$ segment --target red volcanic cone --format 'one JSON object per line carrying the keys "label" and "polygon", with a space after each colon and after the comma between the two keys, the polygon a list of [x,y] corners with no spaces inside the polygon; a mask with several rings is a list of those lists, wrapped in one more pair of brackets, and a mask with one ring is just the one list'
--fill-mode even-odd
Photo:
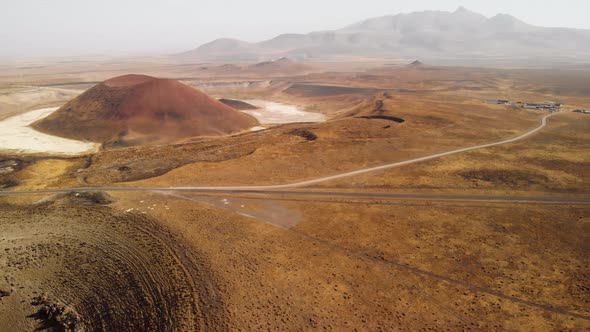
{"label": "red volcanic cone", "polygon": [[46,118],[35,123],[33,127],[40,131],[63,137],[100,142],[104,142],[125,133],[131,132],[135,135],[174,139],[197,136],[215,136],[236,133],[257,125],[257,120],[249,115],[239,112],[195,89],[174,80],[156,78],[143,75],[125,75],[108,80],[93,87],[74,99]]}

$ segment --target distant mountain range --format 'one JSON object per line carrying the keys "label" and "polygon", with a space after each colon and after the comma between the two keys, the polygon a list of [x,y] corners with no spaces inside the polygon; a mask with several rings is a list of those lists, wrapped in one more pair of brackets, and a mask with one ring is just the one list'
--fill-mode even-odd
{"label": "distant mountain range", "polygon": [[234,39],[219,39],[203,45],[195,49],[178,55],[179,58],[208,61],[261,61],[285,57],[302,60],[324,60],[357,57],[406,58],[465,58],[484,57],[493,58],[572,57],[582,58],[590,56],[590,30],[563,28],[549,28],[530,25],[510,15],[502,14],[489,18],[461,7],[454,12],[429,11],[392,15],[369,19],[334,31],[313,32],[308,34],[284,34],[263,42],[251,43]]}

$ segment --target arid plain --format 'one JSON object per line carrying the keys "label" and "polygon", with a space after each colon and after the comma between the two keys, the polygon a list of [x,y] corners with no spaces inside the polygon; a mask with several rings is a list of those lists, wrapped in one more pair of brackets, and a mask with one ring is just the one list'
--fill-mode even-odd
{"label": "arid plain", "polygon": [[[213,97],[244,101],[256,100],[297,106],[300,111],[319,114],[320,122],[260,123],[257,130],[210,137],[186,137],[164,142],[105,141],[99,150],[77,155],[5,151],[0,153],[0,193],[20,193],[0,196],[0,326],[12,331],[40,328],[132,331],[143,330],[569,330],[590,330],[590,115],[570,111],[590,108],[590,71],[586,68],[556,70],[441,67],[409,62],[297,63],[286,59],[257,64],[171,64],[162,60],[138,59],[134,61],[97,61],[66,63],[24,63],[0,67],[0,120],[41,108],[59,107],[101,82],[130,72],[178,80]],[[539,126],[549,111],[522,108],[520,103],[562,103],[561,111],[547,118],[547,126],[522,140],[400,166],[285,188],[250,188],[302,182],[514,138]],[[490,104],[496,100],[509,100],[511,105]]]}

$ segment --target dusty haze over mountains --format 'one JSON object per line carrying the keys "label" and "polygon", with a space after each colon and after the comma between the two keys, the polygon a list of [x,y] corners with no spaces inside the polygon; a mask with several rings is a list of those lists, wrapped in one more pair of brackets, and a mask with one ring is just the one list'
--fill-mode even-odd
{"label": "dusty haze over mountains", "polygon": [[179,56],[188,59],[235,61],[254,61],[268,58],[289,56],[298,59],[329,60],[341,58],[365,56],[390,58],[401,57],[446,58],[474,58],[483,57],[493,59],[541,57],[548,58],[587,58],[590,54],[590,30],[563,28],[548,28],[531,25],[507,14],[498,14],[490,18],[461,7],[454,12],[428,11],[384,16],[365,20],[337,30],[316,32],[305,34],[284,34],[259,43],[250,43],[235,39],[218,39]]}
{"label": "dusty haze over mountains", "polygon": [[67,0],[21,0],[10,2],[10,6],[0,12],[0,57],[20,58],[25,57],[109,55],[158,55],[181,53],[218,38],[234,38],[251,42],[267,40],[284,33],[306,34],[313,31],[335,30],[368,18],[431,10],[453,11],[461,5],[488,18],[500,13],[509,14],[533,25],[542,26],[590,29],[590,22],[586,15],[590,10],[590,4],[584,0],[569,0],[544,2],[540,6],[537,1],[485,0],[418,0],[410,1],[366,0],[361,2],[329,0],[320,1],[302,0],[295,2],[282,2],[267,0],[238,1],[234,0],[210,1],[175,0],[128,0],[124,1],[108,0],[90,2]]}

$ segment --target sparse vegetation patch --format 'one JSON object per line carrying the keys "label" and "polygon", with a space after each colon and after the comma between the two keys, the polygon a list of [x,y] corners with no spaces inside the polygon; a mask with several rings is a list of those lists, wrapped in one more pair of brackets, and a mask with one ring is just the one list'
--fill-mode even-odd
{"label": "sparse vegetation patch", "polygon": [[533,185],[542,184],[548,182],[549,180],[546,176],[528,171],[518,170],[509,170],[481,169],[479,170],[469,170],[458,173],[458,175],[469,181],[479,181],[500,184],[516,188],[523,185]]}
{"label": "sparse vegetation patch", "polygon": [[309,141],[313,141],[317,139],[318,137],[316,134],[308,130],[302,129],[296,129],[292,131],[291,130],[290,134],[302,137]]}

